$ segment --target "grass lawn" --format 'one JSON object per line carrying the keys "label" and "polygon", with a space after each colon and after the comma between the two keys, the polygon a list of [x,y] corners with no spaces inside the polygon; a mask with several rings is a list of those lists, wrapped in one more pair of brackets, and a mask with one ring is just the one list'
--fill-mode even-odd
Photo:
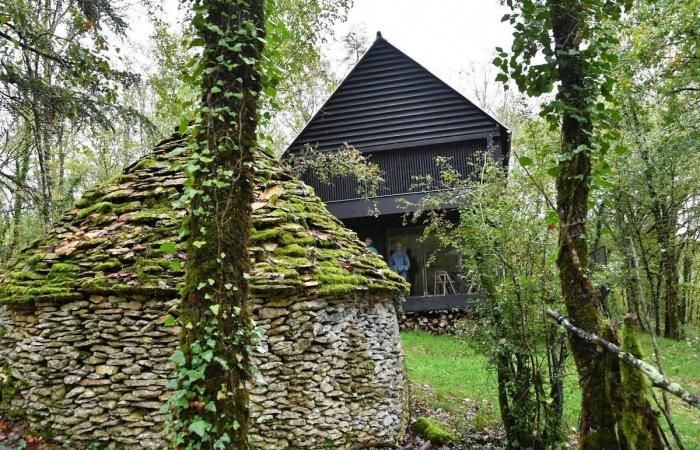
{"label": "grass lawn", "polygon": [[[436,336],[421,332],[405,332],[401,334],[409,377],[413,382],[430,386],[432,394],[419,389],[414,390],[414,395],[420,400],[447,411],[459,418],[466,410],[477,411],[469,416],[470,425],[477,428],[489,428],[499,423],[499,417],[495,371],[490,368],[487,360],[467,339],[453,336]],[[700,336],[696,335],[682,342],[658,338],[664,368],[668,378],[695,392],[700,392]],[[674,421],[687,449],[700,449],[700,411],[692,409],[671,395]],[[580,396],[572,360],[568,368],[566,381],[565,418],[567,426],[573,432],[577,426]],[[654,355],[650,336],[643,335],[642,344],[646,355]]]}

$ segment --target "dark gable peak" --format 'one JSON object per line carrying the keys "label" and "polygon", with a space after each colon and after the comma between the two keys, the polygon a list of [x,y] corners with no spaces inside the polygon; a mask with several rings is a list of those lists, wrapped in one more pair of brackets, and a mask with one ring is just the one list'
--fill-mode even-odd
{"label": "dark gable peak", "polygon": [[306,145],[316,146],[321,150],[334,150],[348,143],[363,151],[373,151],[411,147],[433,143],[450,142],[479,138],[505,131],[505,127],[462,95],[391,44],[378,31],[376,40],[335,91],[286,150],[293,152],[303,149]]}

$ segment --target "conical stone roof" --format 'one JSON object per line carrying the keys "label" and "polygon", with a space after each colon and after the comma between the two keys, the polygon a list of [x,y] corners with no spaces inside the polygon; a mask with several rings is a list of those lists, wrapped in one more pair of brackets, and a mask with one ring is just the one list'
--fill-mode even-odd
{"label": "conical stone roof", "polygon": [[[179,231],[186,211],[173,205],[181,193],[185,179],[182,167],[187,158],[179,150],[185,146],[182,138],[175,136],[162,142],[149,154],[125,169],[122,174],[99,188],[89,191],[50,229],[47,235],[31,243],[0,277],[0,304],[29,304],[35,301],[80,299],[85,294],[107,294],[130,293],[172,297],[182,280],[185,254]],[[262,155],[256,163],[256,199],[252,206],[253,213],[250,254],[253,265],[250,282],[253,295],[264,297],[327,296],[368,293],[391,295],[407,293],[407,284],[388,268],[381,258],[369,252],[356,235],[330,214],[312,189],[283,170],[276,159]],[[161,245],[170,242],[178,242],[178,252],[165,252]]]}

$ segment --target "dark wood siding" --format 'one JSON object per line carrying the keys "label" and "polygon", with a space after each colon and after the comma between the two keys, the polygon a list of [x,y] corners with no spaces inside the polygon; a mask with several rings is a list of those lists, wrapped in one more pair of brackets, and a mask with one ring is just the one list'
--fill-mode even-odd
{"label": "dark wood siding", "polygon": [[303,149],[306,144],[316,146],[320,150],[335,150],[347,142],[365,153],[401,147],[405,148],[437,142],[450,142],[488,135],[497,136],[505,130],[499,123],[417,63],[383,39],[379,37],[372,46],[321,109],[287,150],[292,152]]}
{"label": "dark wood siding", "polygon": [[[447,158],[450,165],[464,177],[468,177],[472,174],[478,160],[477,155],[487,149],[486,139],[480,139],[471,141],[434,145],[403,150],[395,150],[371,153],[369,160],[373,163],[377,164],[382,172],[384,183],[379,189],[378,196],[392,196],[415,192],[426,192],[440,188],[438,183],[440,168],[434,163],[437,157]],[[358,188],[357,180],[353,177],[335,177],[328,183],[321,183],[313,173],[306,173],[302,178],[306,183],[312,186],[324,202],[335,202],[362,198],[362,190]],[[423,178],[427,176],[432,177],[432,184],[419,184],[419,177]]]}

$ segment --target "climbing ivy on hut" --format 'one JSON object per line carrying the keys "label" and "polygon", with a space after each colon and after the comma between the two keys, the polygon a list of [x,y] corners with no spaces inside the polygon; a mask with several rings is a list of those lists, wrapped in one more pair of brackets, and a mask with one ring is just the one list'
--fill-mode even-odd
{"label": "climbing ivy on hut", "polygon": [[[193,4],[193,25],[197,35],[192,45],[202,46],[201,56],[192,69],[192,80],[201,87],[201,102],[195,122],[182,127],[189,137],[189,159],[185,169],[188,177],[181,201],[189,205],[189,215],[183,231],[188,234],[186,272],[179,319],[182,327],[181,344],[171,360],[178,366],[177,389],[168,404],[173,417],[170,428],[175,446],[190,449],[248,448],[249,414],[246,383],[251,377],[249,354],[250,350],[251,326],[246,301],[249,289],[247,281],[249,269],[248,245],[254,186],[253,175],[259,98],[262,91],[260,64],[265,32],[263,1],[256,0],[195,0]],[[164,244],[164,250],[174,250],[175,245]]]}

